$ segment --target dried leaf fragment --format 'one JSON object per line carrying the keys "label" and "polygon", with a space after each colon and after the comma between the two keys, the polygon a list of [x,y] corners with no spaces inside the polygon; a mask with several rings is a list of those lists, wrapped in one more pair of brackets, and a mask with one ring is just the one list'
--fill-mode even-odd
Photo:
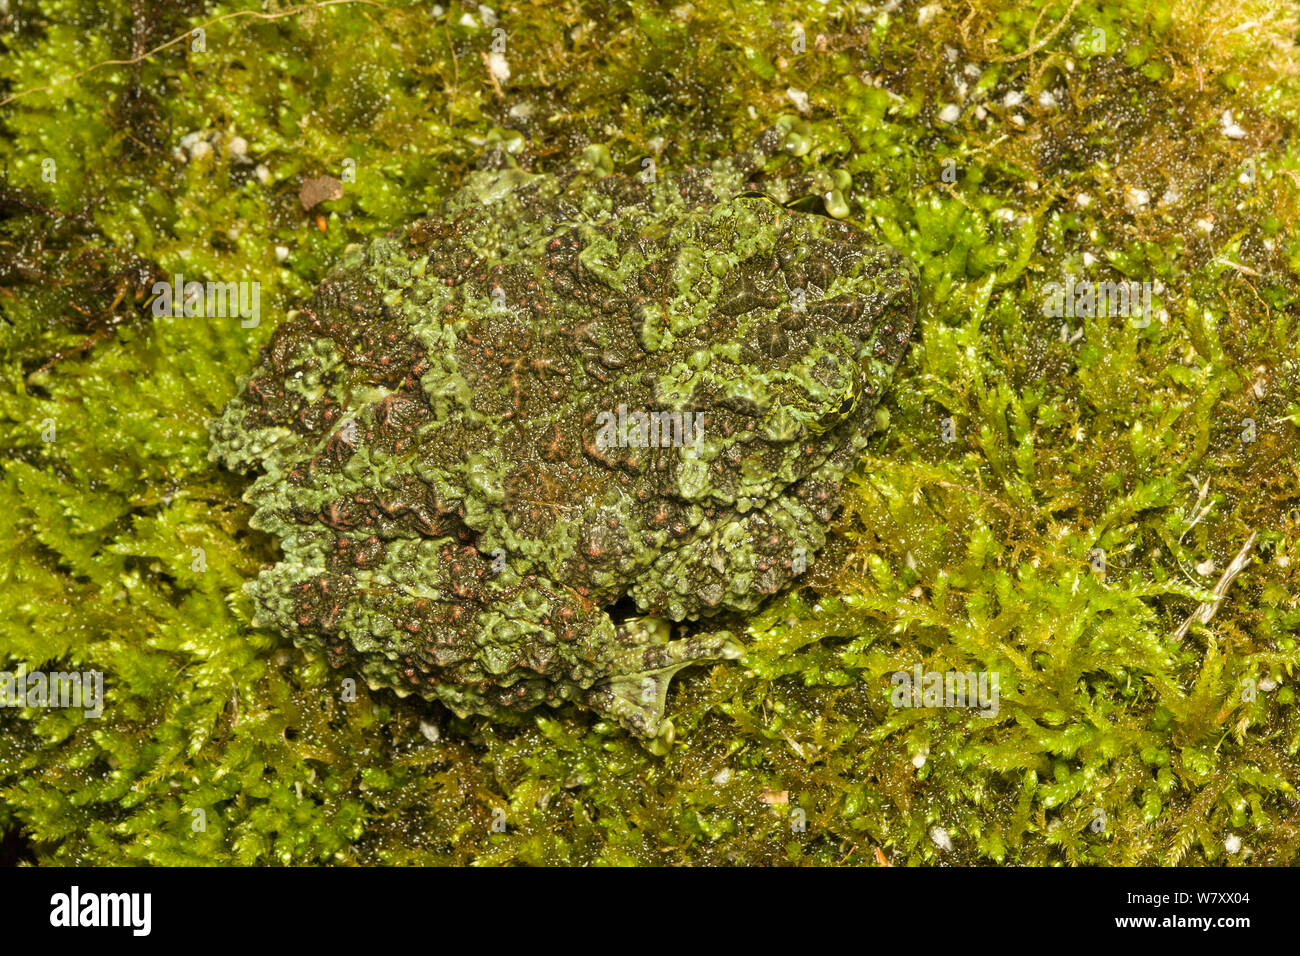
{"label": "dried leaf fragment", "polygon": [[343,196],[343,185],[341,181],[333,177],[327,175],[316,178],[305,180],[299,192],[299,198],[304,210],[310,210],[322,202],[339,199]]}

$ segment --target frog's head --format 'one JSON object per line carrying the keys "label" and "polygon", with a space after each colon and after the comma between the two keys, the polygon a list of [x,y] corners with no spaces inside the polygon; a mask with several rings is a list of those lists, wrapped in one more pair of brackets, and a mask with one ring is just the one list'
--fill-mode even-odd
{"label": "frog's head", "polygon": [[714,310],[728,318],[709,345],[708,360],[690,373],[692,405],[705,410],[693,461],[685,455],[677,481],[683,497],[733,504],[743,511],[779,494],[782,489],[833,459],[841,472],[850,467],[875,426],[876,407],[911,339],[917,306],[918,284],[914,268],[898,251],[865,242],[852,227],[816,216],[792,215],[770,249],[739,264],[725,276]]}
{"label": "frog's head", "polygon": [[[917,304],[917,278],[909,261],[894,249],[848,241],[824,241],[812,243],[792,242],[777,253],[788,302],[767,314],[757,313],[743,338],[752,343],[755,373],[775,386],[764,417],[765,437],[772,441],[815,440],[826,434],[859,434],[868,430],[877,405],[911,339]],[[840,426],[856,423],[858,427],[845,429]]]}

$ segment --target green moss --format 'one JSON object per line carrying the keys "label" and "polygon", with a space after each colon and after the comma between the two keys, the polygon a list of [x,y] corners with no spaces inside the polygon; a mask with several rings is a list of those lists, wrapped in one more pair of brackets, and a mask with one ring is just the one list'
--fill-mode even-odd
{"label": "green moss", "polygon": [[[875,848],[899,863],[1290,863],[1300,845],[1293,809],[1300,733],[1295,704],[1300,546],[1297,410],[1300,158],[1293,134],[1300,103],[1285,4],[1268,0],[1208,11],[1178,3],[980,3],[960,14],[911,5],[872,17],[820,5],[698,2],[689,6],[520,2],[499,11],[511,76],[496,88],[483,61],[494,38],[470,4],[432,23],[427,6],[340,5],[270,20],[228,15],[255,6],[182,4],[135,25],[129,4],[47,0],[1,21],[0,100],[51,84],[0,105],[1,508],[13,530],[0,541],[0,667],[103,669],[108,701],[101,719],[66,710],[0,710],[0,828],[21,830],[40,863],[875,863]],[[669,701],[681,742],[656,759],[620,730],[567,710],[494,725],[360,687],[352,700],[337,675],[251,623],[242,585],[274,556],[274,542],[248,529],[239,480],[208,463],[206,422],[234,392],[283,312],[306,296],[345,249],[421,215],[509,128],[526,138],[524,162],[543,170],[598,140],[628,169],[650,154],[676,165],[736,148],[807,96],[809,163],[852,173],[851,215],[911,256],[924,276],[922,329],[846,505],[838,548],[812,566],[809,583],[751,621],[746,661],[687,672]],[[152,317],[152,282],[175,274],[261,284],[263,322]],[[1114,317],[1047,318],[1043,287],[1070,277],[1158,282],[1148,328]],[[997,672],[1000,712],[891,707],[891,674],[924,669]],[[1211,622],[1173,638],[1253,531],[1256,547]],[[301,178],[344,174],[344,159],[356,164],[343,198],[303,212]],[[149,49],[205,23],[205,49],[182,42],[128,66],[86,67]],[[174,155],[186,133],[217,134],[208,153]]]}

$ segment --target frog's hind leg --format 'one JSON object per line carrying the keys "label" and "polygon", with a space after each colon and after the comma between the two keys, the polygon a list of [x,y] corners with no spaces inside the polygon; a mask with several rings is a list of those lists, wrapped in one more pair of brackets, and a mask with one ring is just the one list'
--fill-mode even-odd
{"label": "frog's hind leg", "polygon": [[675,731],[671,720],[664,717],[667,690],[672,679],[681,668],[703,661],[740,658],[744,648],[726,631],[695,635],[677,640],[669,640],[670,625],[658,618],[636,618],[618,625],[618,638],[624,649],[611,664],[614,673],[586,690],[585,701],[588,706],[616,720],[627,729],[649,740],[648,747],[654,753],[665,753],[673,741]]}

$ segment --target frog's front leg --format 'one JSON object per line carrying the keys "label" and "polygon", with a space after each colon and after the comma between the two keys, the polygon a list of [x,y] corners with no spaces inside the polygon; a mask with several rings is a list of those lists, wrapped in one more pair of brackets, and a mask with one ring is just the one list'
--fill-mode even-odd
{"label": "frog's front leg", "polygon": [[369,621],[402,622],[395,632],[364,635],[384,647],[393,667],[401,670],[419,693],[437,698],[459,715],[507,710],[524,711],[542,704],[557,706],[567,701],[580,702],[648,740],[651,752],[662,753],[672,741],[673,727],[664,717],[667,687],[678,669],[700,661],[738,658],[743,649],[724,632],[672,640],[668,623],[647,617],[616,624],[603,607],[569,588],[534,574],[519,576],[508,568],[494,577],[483,572],[487,565],[473,548],[443,550],[436,569],[448,600],[437,602],[400,600],[387,604],[382,615],[370,614]]}
{"label": "frog's front leg", "polygon": [[692,635],[676,640],[670,640],[671,625],[659,618],[638,617],[617,625],[618,641],[621,649],[610,662],[611,674],[586,691],[583,701],[591,708],[612,718],[629,730],[649,740],[647,746],[654,753],[665,753],[673,741],[675,731],[671,720],[664,717],[667,690],[672,679],[681,668],[703,661],[740,658],[744,648],[726,631]]}

